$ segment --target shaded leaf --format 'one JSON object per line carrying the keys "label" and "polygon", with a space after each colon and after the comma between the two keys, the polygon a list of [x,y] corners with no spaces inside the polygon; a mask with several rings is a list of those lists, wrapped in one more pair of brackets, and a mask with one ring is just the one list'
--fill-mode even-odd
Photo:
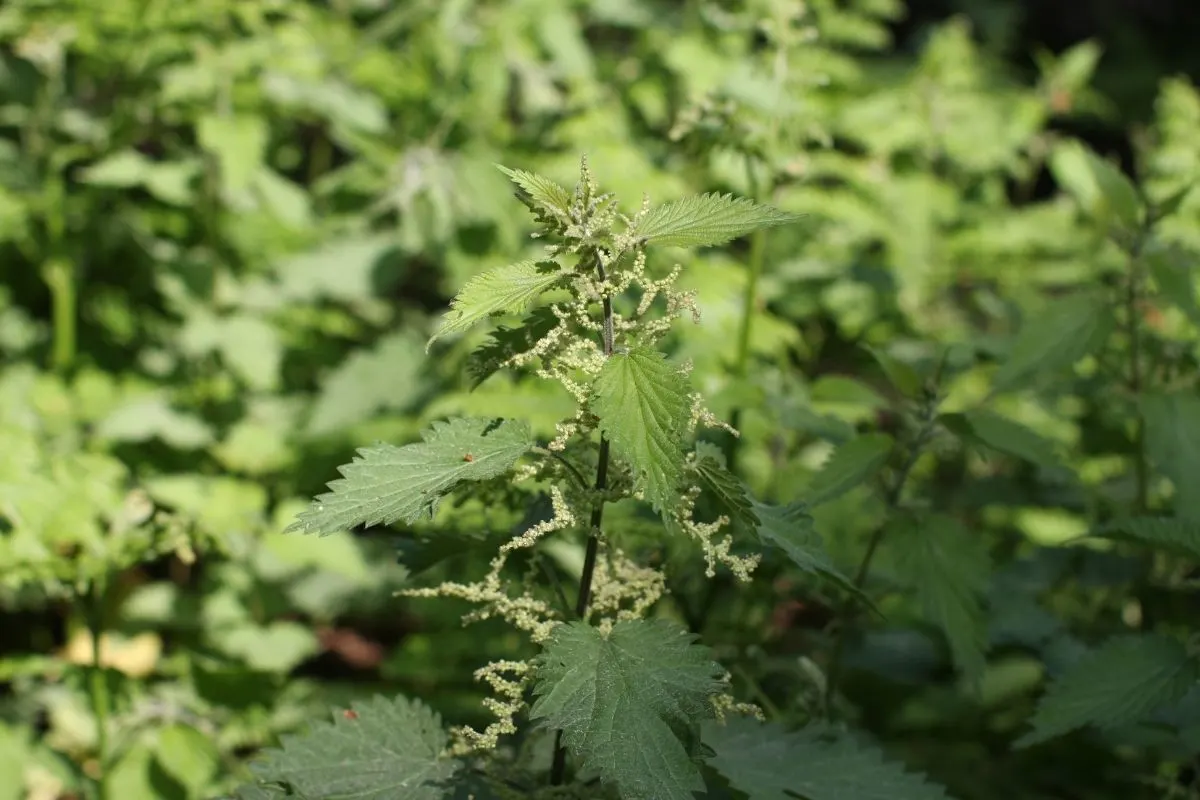
{"label": "shaded leaf", "polygon": [[[370,700],[353,703],[348,711],[335,713],[332,722],[316,723],[306,734],[282,737],[280,749],[267,750],[265,761],[250,765],[260,785],[288,787],[287,796],[325,800],[441,800],[446,792],[443,785],[457,770],[456,762],[440,757],[448,741],[437,714],[418,702],[401,697],[390,700],[377,696]],[[243,798],[255,797],[255,793],[242,793]],[[277,797],[268,791],[262,797]]]}
{"label": "shaded leaf", "polygon": [[1038,313],[1028,315],[1017,336],[1007,358],[993,377],[994,391],[1005,391],[1017,388],[1039,373],[1065,369],[1100,347],[1107,338],[1114,324],[1110,303],[1098,294],[1083,293],[1055,300]]}
{"label": "shaded leaf", "polygon": [[1200,521],[1159,517],[1136,517],[1112,520],[1094,529],[1091,535],[1112,539],[1135,542],[1196,559],[1200,559]]}
{"label": "shaded leaf", "polygon": [[638,486],[644,490],[646,499],[662,512],[678,503],[683,460],[683,440],[691,413],[687,382],[683,375],[658,352],[647,348],[635,348],[624,354],[615,354],[608,359],[594,383],[595,395],[592,401],[592,410],[600,420],[600,428],[610,441],[617,456],[630,464],[634,469]]}
{"label": "shaded leaf", "polygon": [[353,462],[338,468],[344,477],[329,483],[330,492],[319,496],[286,530],[325,535],[359,525],[386,525],[399,520],[411,523],[424,514],[432,515],[440,498],[461,482],[487,480],[505,473],[534,444],[529,426],[525,422],[472,418],[460,418],[434,424],[423,436],[424,441],[399,447],[382,443],[360,449]]}
{"label": "shaded leaf", "polygon": [[916,399],[921,396],[924,383],[916,370],[909,364],[896,358],[881,349],[867,345],[863,345],[864,349],[873,356],[894,388],[903,395],[911,399]]}
{"label": "shaded leaf", "polygon": [[733,524],[753,529],[759,525],[759,519],[754,512],[753,503],[745,485],[732,473],[727,469],[723,452],[715,446],[706,442],[699,442],[696,447],[697,456],[694,469],[702,487],[710,493]]}
{"label": "shaded leaf", "polygon": [[800,216],[742,198],[712,193],[669,202],[651,209],[636,224],[633,232],[648,244],[660,246],[695,247],[719,245],[761,228],[776,226],[797,221]]}
{"label": "shaded leaf", "polygon": [[714,715],[710,698],[721,690],[722,667],[712,660],[710,650],[694,643],[695,637],[674,623],[663,620],[618,621],[607,636],[583,622],[558,625],[538,662],[535,698],[530,715],[547,727],[562,730],[565,747],[583,762],[582,768],[598,771],[602,780],[615,785],[624,800],[689,800],[705,786],[694,757],[701,721]]}
{"label": "shaded leaf", "polygon": [[1147,265],[1161,296],[1181,310],[1194,325],[1200,326],[1200,303],[1197,303],[1194,267],[1198,260],[1176,246],[1150,248],[1144,255],[1144,260]]}
{"label": "shaded leaf", "polygon": [[525,317],[520,326],[513,328],[502,326],[497,327],[486,342],[472,352],[468,360],[467,369],[471,377],[473,387],[479,386],[486,379],[500,370],[505,362],[518,355],[528,351],[558,325],[559,320],[549,308],[538,308]]}
{"label": "shaded leaf", "polygon": [[993,450],[1038,464],[1050,466],[1059,463],[1052,443],[1025,426],[1012,420],[985,409],[975,409],[966,412],[940,415],[939,421],[956,434]]}
{"label": "shaded leaf", "polygon": [[900,516],[895,519],[885,538],[899,579],[913,591],[924,615],[942,630],[948,642],[955,664],[970,681],[978,681],[984,669],[987,644],[987,630],[983,604],[990,573],[990,559],[983,542],[951,517],[940,515]]}
{"label": "shaded leaf", "polygon": [[786,505],[773,505],[761,503],[751,497],[752,509],[760,521],[754,529],[760,541],[780,549],[801,569],[830,579],[844,588],[857,592],[850,581],[835,567],[826,550],[823,539],[815,529],[813,519],[809,514],[805,504],[797,501]]}
{"label": "shaded leaf", "polygon": [[890,436],[879,432],[856,437],[835,449],[822,468],[813,478],[808,487],[808,502],[812,507],[836,499],[872,479],[886,463],[893,449],[894,441]]}
{"label": "shaded leaf", "polygon": [[1200,669],[1195,661],[1190,659],[1183,645],[1171,638],[1155,634],[1121,636],[1110,640],[1078,661],[1051,685],[1041,700],[1031,722],[1034,730],[1016,741],[1017,747],[1025,747],[1057,737],[1081,727],[1091,725],[1101,728],[1113,728],[1147,718],[1154,712],[1180,699],[1200,680]]}
{"label": "shaded leaf", "polygon": [[1145,421],[1146,447],[1151,459],[1162,473],[1171,480],[1175,487],[1174,507],[1178,516],[1200,521],[1200,493],[1191,489],[1200,469],[1200,396],[1190,393],[1178,392],[1143,395],[1142,410]]}
{"label": "shaded leaf", "polygon": [[949,800],[943,788],[930,783],[921,775],[908,772],[900,765],[886,761],[882,752],[823,725],[812,724],[796,732],[789,732],[779,725],[737,716],[724,723],[705,723],[702,740],[714,753],[707,761],[751,800],[940,800]]}
{"label": "shaded leaf", "polygon": [[436,339],[466,331],[476,323],[490,316],[505,313],[520,313],[545,292],[557,284],[563,277],[558,264],[552,261],[539,262],[524,261],[486,272],[476,276],[467,283],[451,303],[451,310],[445,314],[439,327],[427,342],[426,351]]}

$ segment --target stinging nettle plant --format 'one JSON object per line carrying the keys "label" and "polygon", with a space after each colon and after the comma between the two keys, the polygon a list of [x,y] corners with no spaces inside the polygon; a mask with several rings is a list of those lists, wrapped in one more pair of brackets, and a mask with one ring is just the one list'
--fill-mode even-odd
{"label": "stinging nettle plant", "polygon": [[[689,384],[687,365],[672,364],[660,348],[673,323],[686,313],[699,322],[695,295],[675,288],[681,265],[656,278],[647,262],[647,248],[713,246],[798,217],[767,205],[713,193],[654,206],[646,199],[632,217],[621,213],[614,197],[599,190],[584,158],[574,192],[540,175],[504,168],[548,243],[545,258],[486,271],[466,284],[429,342],[460,333],[495,315],[526,313],[519,328],[500,327],[470,357],[470,373],[476,384],[501,369],[524,370],[562,385],[576,401],[575,415],[558,423],[556,437],[541,445],[522,420],[459,418],[435,423],[417,444],[365,447],[288,530],[324,535],[352,528],[431,519],[445,498],[467,494],[489,497],[517,485],[532,487],[527,496],[548,498],[551,511],[499,545],[485,574],[476,580],[405,589],[407,596],[463,599],[474,605],[465,622],[497,617],[527,635],[541,652],[529,661],[498,661],[482,666],[474,676],[493,690],[485,705],[495,719],[482,731],[464,727],[446,731],[434,711],[404,697],[356,704],[301,736],[289,738],[252,767],[257,780],[237,797],[374,798],[606,797],[685,800],[695,797],[783,797],[785,791],[826,798],[853,786],[885,787],[891,798],[942,798],[943,792],[823,722],[792,732],[763,720],[759,709],[732,697],[726,672],[681,624],[653,615],[666,586],[664,567],[627,554],[604,522],[605,505],[623,500],[646,503],[660,519],[662,537],[688,537],[699,544],[710,579],[721,568],[748,582],[759,561],[758,544],[777,548],[803,568],[844,586],[800,502],[781,507],[759,502],[726,466],[719,448],[694,438],[700,429],[731,428],[716,418]],[[577,537],[587,544],[573,602],[557,577],[542,582],[512,565],[556,537]],[[512,758],[501,737],[541,730],[554,732],[550,764]]]}

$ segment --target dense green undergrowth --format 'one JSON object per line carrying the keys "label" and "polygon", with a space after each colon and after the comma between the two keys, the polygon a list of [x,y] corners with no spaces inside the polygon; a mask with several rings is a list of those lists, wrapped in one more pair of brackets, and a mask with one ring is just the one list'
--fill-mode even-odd
{"label": "dense green undergrowth", "polygon": [[306,1],[294,0],[9,0],[0,14],[0,799],[579,797],[1038,800],[1197,797],[1200,713],[1195,601],[1200,509],[1190,490],[1200,465],[1195,268],[1200,234],[1200,92],[1182,77],[1162,81],[1152,122],[1127,132],[1136,158],[1126,170],[1060,131],[1113,110],[1089,85],[1102,49],[1089,42],[1039,62],[1038,82],[1022,85],[954,18],[900,49],[887,32],[904,8],[895,0],[645,3],[616,0]]}

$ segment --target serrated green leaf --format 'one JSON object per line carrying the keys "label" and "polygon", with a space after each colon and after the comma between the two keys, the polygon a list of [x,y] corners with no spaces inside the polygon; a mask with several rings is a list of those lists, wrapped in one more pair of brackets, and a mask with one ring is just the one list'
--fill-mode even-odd
{"label": "serrated green leaf", "polygon": [[898,579],[913,591],[924,615],[942,630],[948,642],[954,662],[969,681],[975,682],[981,677],[986,663],[987,631],[983,603],[990,575],[990,558],[983,542],[951,517],[940,515],[901,516],[894,519],[884,540],[893,560]]}
{"label": "serrated green leaf", "polygon": [[1038,313],[1029,315],[1020,329],[1008,357],[993,377],[993,390],[999,392],[1018,388],[1030,378],[1040,373],[1064,369],[1098,349],[1107,338],[1114,324],[1110,303],[1096,294],[1078,294],[1070,297],[1054,300]]}
{"label": "serrated green leaf", "polygon": [[1127,229],[1132,231],[1139,223],[1142,210],[1141,198],[1134,184],[1117,168],[1076,140],[1062,142],[1051,155],[1051,168],[1056,178],[1076,199],[1084,210],[1096,220],[1104,222],[1114,219]]}
{"label": "serrated green leaf", "polygon": [[696,447],[697,457],[694,469],[702,487],[710,493],[733,524],[752,529],[758,528],[759,520],[754,511],[751,498],[745,485],[732,473],[726,468],[724,456],[718,447],[706,442],[699,442]]}
{"label": "serrated green leaf", "polygon": [[899,764],[889,763],[878,749],[857,742],[845,734],[818,724],[812,724],[796,732],[789,732],[779,725],[737,716],[724,723],[705,723],[702,741],[715,752],[707,761],[751,800],[949,800],[943,788],[928,782],[923,776],[908,772]]}
{"label": "serrated green leaf", "polygon": [[518,195],[526,204],[531,203],[554,216],[564,217],[568,214],[572,201],[572,192],[549,178],[523,170],[510,168],[500,165],[495,165],[519,187],[523,193]]}
{"label": "serrated green leaf", "polygon": [[894,388],[907,398],[914,399],[919,398],[923,390],[923,381],[915,369],[909,364],[896,358],[883,350],[867,345],[862,346],[875,359]]}
{"label": "serrated green leaf", "polygon": [[714,714],[710,698],[721,690],[722,667],[712,660],[710,650],[694,643],[695,637],[676,624],[663,620],[618,621],[607,636],[584,622],[559,625],[537,661],[537,679],[530,716],[550,728],[562,730],[564,744],[582,763],[582,768],[598,771],[602,780],[616,786],[623,800],[689,800],[705,786],[694,758],[700,723]]}
{"label": "serrated green leaf", "polygon": [[805,504],[799,501],[784,505],[765,504],[751,498],[752,510],[759,520],[754,529],[760,541],[780,549],[801,569],[830,579],[844,587],[855,591],[851,582],[835,567],[826,550],[823,539],[815,529],[814,522]]}
{"label": "serrated green leaf", "polygon": [[424,514],[432,515],[440,498],[461,482],[487,480],[505,473],[534,444],[530,428],[524,421],[460,418],[436,423],[423,435],[424,441],[398,447],[382,443],[360,449],[352,462],[339,468],[343,478],[329,482],[330,492],[321,495],[285,530],[324,535],[360,525],[387,525],[400,519],[411,524]]}
{"label": "serrated green leaf", "polygon": [[1192,489],[1196,475],[1200,473],[1200,396],[1190,393],[1169,393],[1147,394],[1142,397],[1142,410],[1145,421],[1146,447],[1151,459],[1162,473],[1171,480],[1175,487],[1174,506],[1177,515],[1187,519],[1200,520],[1200,493]]}
{"label": "serrated green leaf", "polygon": [[758,229],[781,225],[797,221],[800,216],[742,198],[712,193],[669,202],[651,209],[638,222],[633,232],[648,244],[659,246],[688,247],[702,247],[722,244]]}
{"label": "serrated green leaf", "polygon": [[513,328],[502,326],[493,331],[489,340],[472,352],[468,360],[467,369],[472,381],[473,388],[478,386],[489,377],[499,371],[504,363],[515,356],[528,351],[558,325],[559,320],[549,308],[539,308],[527,315],[519,327]]}
{"label": "serrated green leaf", "polygon": [[1091,531],[1091,535],[1110,539],[1134,542],[1200,560],[1200,521],[1160,517],[1135,517],[1112,520],[1101,525]]}
{"label": "serrated green leaf", "polygon": [[1050,466],[1059,463],[1052,443],[1028,428],[1012,420],[985,409],[975,409],[966,412],[941,415],[938,420],[959,436],[972,440],[990,449],[1038,464]]}
{"label": "serrated green leaf", "polygon": [[472,278],[456,296],[438,328],[426,344],[426,352],[436,339],[466,331],[476,323],[490,316],[505,313],[521,313],[540,296],[564,278],[558,263],[551,261],[524,261],[486,272]]}
{"label": "serrated green leaf", "polygon": [[1017,740],[1016,746],[1025,747],[1057,737],[1076,729],[1090,725],[1104,729],[1117,727],[1144,719],[1156,711],[1180,699],[1200,680],[1200,669],[1181,643],[1171,638],[1156,634],[1118,636],[1080,659],[1046,691],[1031,721],[1034,730]]}
{"label": "serrated green leaf", "polygon": [[1197,303],[1194,267],[1198,259],[1186,253],[1182,248],[1175,246],[1150,248],[1144,255],[1144,260],[1147,265],[1161,296],[1185,313],[1194,325],[1200,326],[1200,303]]}
{"label": "serrated green leaf", "polygon": [[447,784],[457,769],[457,762],[440,757],[448,739],[438,715],[419,702],[400,697],[390,700],[377,696],[369,700],[352,703],[350,711],[334,713],[333,721],[317,723],[304,735],[281,737],[281,748],[266,751],[265,761],[250,765],[260,785],[281,785],[288,788],[286,796],[324,800],[442,800]]}
{"label": "serrated green leaf", "polygon": [[1154,220],[1161,220],[1174,215],[1181,207],[1195,185],[1190,184],[1177,190],[1153,206],[1153,216]]}
{"label": "serrated green leaf", "polygon": [[591,408],[598,418],[601,430],[608,438],[617,456],[630,464],[634,469],[638,486],[643,489],[646,499],[662,512],[678,503],[683,459],[683,441],[690,415],[687,381],[679,371],[667,362],[661,353],[647,348],[633,348],[628,353],[615,354],[608,359],[594,383],[595,393]]}
{"label": "serrated green leaf", "polygon": [[837,498],[872,479],[886,463],[894,447],[894,440],[886,434],[872,433],[854,438],[835,449],[822,468],[813,478],[807,490],[809,505],[814,507]]}

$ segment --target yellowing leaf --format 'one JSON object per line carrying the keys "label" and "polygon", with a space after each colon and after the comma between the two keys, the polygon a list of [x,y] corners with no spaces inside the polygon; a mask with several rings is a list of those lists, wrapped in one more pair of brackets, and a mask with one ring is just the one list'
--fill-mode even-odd
{"label": "yellowing leaf", "polygon": [[[125,637],[111,633],[102,634],[100,640],[100,666],[113,669],[135,678],[144,678],[154,672],[162,652],[162,642],[157,633],[147,632],[131,637]],[[93,665],[93,637],[87,629],[79,629],[68,641],[62,653],[62,658],[72,664]]]}

